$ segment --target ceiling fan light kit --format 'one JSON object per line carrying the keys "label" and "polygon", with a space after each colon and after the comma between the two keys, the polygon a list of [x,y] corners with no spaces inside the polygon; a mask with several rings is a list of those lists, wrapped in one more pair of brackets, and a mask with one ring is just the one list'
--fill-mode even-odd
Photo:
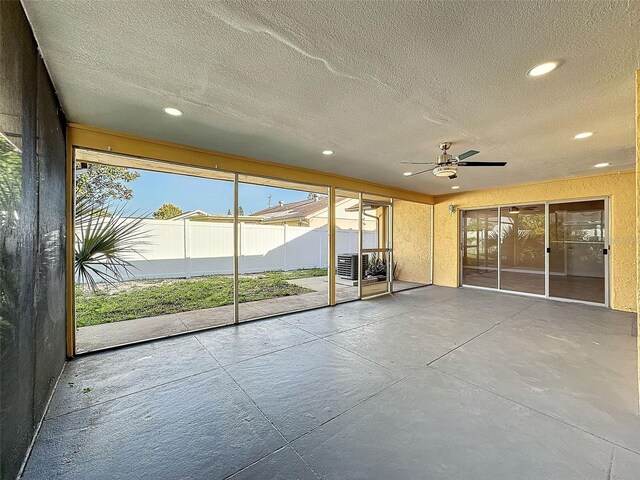
{"label": "ceiling fan light kit", "polygon": [[450,177],[457,174],[457,167],[453,165],[441,165],[443,166],[438,166],[434,168],[432,172],[434,176],[441,177]]}

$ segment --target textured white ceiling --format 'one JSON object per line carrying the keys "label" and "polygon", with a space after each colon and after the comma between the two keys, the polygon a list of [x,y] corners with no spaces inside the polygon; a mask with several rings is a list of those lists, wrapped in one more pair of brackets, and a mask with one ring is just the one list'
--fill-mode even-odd
{"label": "textured white ceiling", "polygon": [[[631,168],[634,160],[634,71],[640,67],[640,2],[480,1],[411,2],[335,1],[305,2],[103,1],[23,1],[69,121],[279,162],[328,171],[433,194],[447,193],[454,182],[463,190],[594,173],[595,162],[612,162],[610,169]],[[453,140],[453,155],[474,147],[482,152],[472,160],[509,161],[507,168],[462,168],[455,182],[426,175],[405,179],[400,161],[432,161],[438,153],[438,142]],[[547,60],[562,60],[559,70],[535,80],[526,76],[528,69]],[[161,112],[164,105],[184,109],[185,116],[176,119]],[[597,132],[591,139],[576,141],[571,136],[589,130]],[[330,158],[319,153],[328,147],[337,152]]]}

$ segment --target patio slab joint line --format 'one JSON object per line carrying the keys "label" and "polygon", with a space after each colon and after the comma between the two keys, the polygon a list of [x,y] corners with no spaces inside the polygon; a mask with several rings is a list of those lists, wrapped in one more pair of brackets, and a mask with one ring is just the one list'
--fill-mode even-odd
{"label": "patio slab joint line", "polygon": [[345,347],[339,344],[327,337],[319,339],[331,344],[331,346],[339,348],[361,359],[374,364],[379,367],[384,369],[395,374],[395,370],[392,369],[360,354],[352,351]]}
{"label": "patio slab joint line", "polygon": [[479,389],[508,401],[534,412],[561,423],[569,427],[573,428],[616,447],[620,448],[636,455],[640,456],[640,452],[610,440],[571,423],[563,419],[537,409],[482,386],[474,383],[466,379],[457,376],[445,371],[441,370],[434,366],[429,365],[429,368],[468,384]]}
{"label": "patio slab joint line", "polygon": [[392,369],[362,355],[352,351],[330,339],[330,337],[338,334],[343,333],[377,323],[403,314],[399,314],[388,317],[385,319],[365,324],[345,330],[327,335],[323,336],[318,335],[303,329],[303,328],[284,322],[289,325],[299,329],[317,338],[316,339],[301,343],[300,345],[320,340],[331,344],[331,346],[336,347],[362,359],[374,364],[390,372],[395,372]]}
{"label": "patio slab joint line", "polygon": [[203,343],[196,337],[196,339],[214,359],[220,366],[220,367],[236,385],[263,416],[281,437],[284,441],[285,445],[267,454],[248,465],[238,470],[225,478],[228,478],[234,475],[276,452],[287,446],[289,446],[317,478],[320,478],[316,472],[312,468],[300,455],[282,433],[265,413],[227,370],[213,355]]}
{"label": "patio slab joint line", "polygon": [[[209,329],[207,330],[193,333],[199,343],[205,348],[208,354],[214,358],[221,368],[237,365],[248,361],[292,348],[323,339],[319,338],[316,338],[305,340],[270,351],[262,353],[233,362],[224,365],[205,347],[196,335],[209,332],[216,329]],[[224,327],[238,327],[246,323],[251,323],[255,321],[270,320],[281,320],[278,318],[266,318],[264,319],[260,319],[242,322],[243,323],[229,325]],[[294,328],[304,331],[298,327],[292,326]],[[288,322],[286,326],[291,326]],[[218,328],[224,328],[223,326]]]}
{"label": "patio slab joint line", "polygon": [[375,397],[379,395],[388,389],[396,385],[402,381],[416,374],[418,372],[411,372],[395,381],[384,387],[379,391],[372,394],[350,407],[344,411],[324,421],[315,427],[308,431],[291,440],[291,448],[296,449],[292,444],[301,438],[306,436],[312,433],[319,428],[334,420],[356,408]]}
{"label": "patio slab joint line", "polygon": [[434,363],[448,355],[453,352],[466,345],[488,332],[507,321],[510,320],[517,315],[529,307],[525,307],[520,310],[506,318],[493,325],[485,330],[479,333],[471,338],[431,361],[426,364],[427,367],[431,366]]}
{"label": "patio slab joint line", "polygon": [[225,477],[224,476],[224,480],[232,479],[237,475],[257,464],[263,460],[279,452],[288,447],[292,450],[297,457],[305,464],[317,479],[322,479],[289,443],[287,444],[259,458],[253,462],[248,465]]}
{"label": "patio slab joint line", "polygon": [[168,385],[189,378],[206,373],[222,368],[222,366],[219,366],[201,371],[178,378],[174,379],[138,390],[92,404],[74,409],[46,419],[43,421],[50,421],[80,411],[88,409],[134,395],[160,387]]}
{"label": "patio slab joint line", "polygon": [[[319,339],[327,339],[332,336],[350,331],[367,326],[384,321],[391,319],[404,314],[409,313],[409,311],[407,311],[376,320],[355,326],[334,332],[321,335],[306,330],[302,327],[288,322],[283,318],[280,319],[289,325],[304,331],[305,332],[315,336]],[[340,304],[336,305],[327,307],[328,308],[339,308]]]}
{"label": "patio slab joint line", "polygon": [[[295,448],[293,442],[311,433],[317,429],[334,420],[346,413],[359,406],[385,391],[389,388],[416,373],[412,372],[394,381],[380,390],[368,396],[344,411],[324,421],[310,430],[294,438],[290,441],[285,437],[266,414],[260,408],[250,396],[238,383],[222,364],[221,367],[240,389],[249,399],[273,427],[288,445],[312,472],[317,478],[321,478]],[[274,453],[275,451],[268,454],[249,465],[235,472],[227,478],[232,476]],[[212,357],[214,355],[198,340]],[[323,338],[319,338],[311,341],[324,340]],[[271,352],[263,355],[268,355],[276,352]],[[360,357],[375,364],[366,358]],[[284,447],[280,447],[277,451]]]}
{"label": "patio slab joint line", "polygon": [[612,447],[612,451],[610,461],[608,470],[607,475],[607,480],[612,480],[612,475],[613,467],[615,452],[615,447],[616,446]]}

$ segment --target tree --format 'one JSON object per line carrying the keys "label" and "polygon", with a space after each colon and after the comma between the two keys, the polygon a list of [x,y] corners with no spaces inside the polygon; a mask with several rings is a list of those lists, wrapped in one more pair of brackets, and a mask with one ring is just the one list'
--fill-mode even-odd
{"label": "tree", "polygon": [[76,193],[77,197],[91,200],[95,204],[105,204],[112,200],[131,200],[133,191],[126,184],[133,182],[140,176],[140,173],[121,167],[108,166],[93,164],[87,164],[86,171],[79,174],[76,178]]}
{"label": "tree", "polygon": [[153,217],[157,219],[164,220],[172,218],[177,216],[183,213],[182,209],[174,205],[169,203],[165,203],[157,210],[153,213]]}

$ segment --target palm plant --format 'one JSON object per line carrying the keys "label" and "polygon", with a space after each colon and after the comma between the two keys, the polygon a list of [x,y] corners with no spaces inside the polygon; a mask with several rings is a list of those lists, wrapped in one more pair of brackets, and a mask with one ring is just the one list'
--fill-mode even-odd
{"label": "palm plant", "polygon": [[81,194],[76,201],[75,263],[74,267],[76,276],[80,282],[85,283],[93,290],[97,290],[97,280],[101,280],[110,286],[124,279],[124,275],[129,275],[135,267],[126,257],[132,254],[139,254],[138,247],[145,244],[144,239],[146,232],[142,231],[143,223],[143,218],[128,218],[124,216],[124,206],[112,208],[109,204],[99,202],[87,195]]}

